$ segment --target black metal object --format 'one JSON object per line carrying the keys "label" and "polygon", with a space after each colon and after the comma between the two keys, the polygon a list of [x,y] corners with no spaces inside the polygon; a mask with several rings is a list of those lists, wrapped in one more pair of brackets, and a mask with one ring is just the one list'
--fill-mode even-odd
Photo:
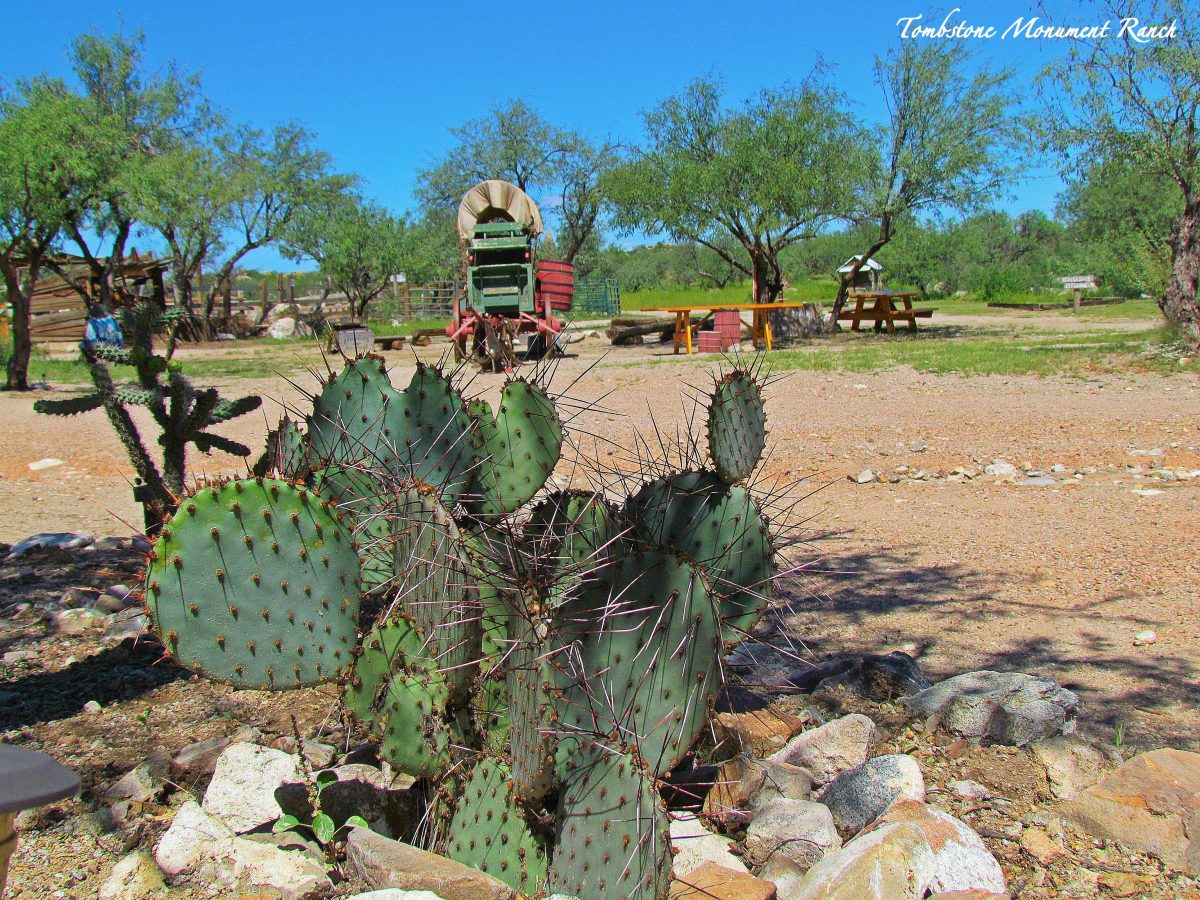
{"label": "black metal object", "polygon": [[79,791],[79,778],[69,769],[43,753],[0,744],[0,814],[11,813],[33,808],[74,795]]}

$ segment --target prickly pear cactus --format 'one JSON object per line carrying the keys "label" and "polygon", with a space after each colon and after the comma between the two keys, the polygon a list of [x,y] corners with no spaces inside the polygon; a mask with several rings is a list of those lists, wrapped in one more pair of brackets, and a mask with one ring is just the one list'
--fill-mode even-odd
{"label": "prickly pear cactus", "polygon": [[435,486],[446,506],[453,506],[468,487],[473,476],[476,463],[471,421],[462,398],[448,377],[434,367],[419,363],[409,385],[385,415],[385,427],[394,457],[392,465],[399,477]]}
{"label": "prickly pear cactus", "polygon": [[746,372],[734,369],[717,382],[710,402],[707,428],[710,453],[718,476],[730,485],[749,478],[760,461],[766,442],[766,422],[764,402],[760,386],[754,377]]}
{"label": "prickly pear cactus", "polygon": [[206,486],[184,501],[152,547],[148,569],[146,597],[156,630],[179,664],[240,687],[278,689],[312,685],[340,677],[353,663],[359,602],[359,563],[355,548],[328,501],[309,490],[275,479],[247,479]]}
{"label": "prickly pear cactus", "polygon": [[525,808],[514,796],[508,767],[494,758],[484,757],[474,766],[450,825],[446,855],[457,861],[492,875],[527,896],[538,896],[547,879],[547,858],[544,842],[533,835],[526,818]]}
{"label": "prickly pear cactus", "polygon": [[581,898],[627,898],[631,900],[660,900],[667,896],[671,872],[671,850],[668,819],[653,779],[633,757],[610,745],[592,741],[577,748],[571,755],[559,800],[555,848],[549,881],[550,890]]}
{"label": "prickly pear cactus", "polygon": [[719,599],[726,641],[740,641],[759,619],[769,603],[773,569],[773,551],[769,527],[750,491],[740,485],[727,485],[714,472],[683,472],[646,484],[628,503],[628,512],[640,536],[653,545],[672,547],[688,556],[706,571]]}
{"label": "prickly pear cactus", "polygon": [[255,467],[254,474],[258,476],[270,476],[295,481],[307,479],[311,473],[307,437],[298,424],[285,414],[281,419],[277,427],[268,433],[266,450]]}

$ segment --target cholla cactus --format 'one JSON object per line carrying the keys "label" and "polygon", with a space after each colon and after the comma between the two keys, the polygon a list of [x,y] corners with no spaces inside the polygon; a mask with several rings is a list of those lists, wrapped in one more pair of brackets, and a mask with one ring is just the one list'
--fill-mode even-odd
{"label": "cholla cactus", "polygon": [[[746,481],[759,463],[766,436],[761,387],[755,375],[738,369],[719,379],[709,406],[708,444],[715,467],[654,474],[622,502],[599,491],[545,491],[563,451],[564,429],[553,400],[537,379],[508,381],[495,414],[483,402],[465,403],[453,381],[434,367],[420,366],[406,390],[395,391],[377,357],[352,360],[314,396],[304,435],[287,418],[272,436],[257,478],[202,486],[182,505],[149,554],[146,597],[155,626],[173,655],[188,667],[238,685],[278,689],[334,680],[343,686],[345,706],[395,767],[430,782],[440,818],[425,836],[430,848],[489,873],[530,897],[556,893],[589,898],[665,898],[672,870],[667,818],[656,784],[694,748],[721,686],[723,653],[752,629],[768,604],[777,553],[771,529]],[[358,622],[362,597],[380,611],[373,622]],[[356,624],[367,634],[353,647]]]}

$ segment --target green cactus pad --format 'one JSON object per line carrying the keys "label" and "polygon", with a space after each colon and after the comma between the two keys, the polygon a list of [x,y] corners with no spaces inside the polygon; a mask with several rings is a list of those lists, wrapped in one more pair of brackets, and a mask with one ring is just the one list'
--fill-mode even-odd
{"label": "green cactus pad", "polygon": [[561,593],[569,589],[583,577],[596,578],[619,553],[623,528],[616,509],[600,494],[587,491],[570,490],[553,492],[534,507],[523,531],[524,538],[532,547],[532,554],[540,569],[548,570],[557,590]]}
{"label": "green cactus pad", "polygon": [[679,473],[647,484],[627,504],[639,536],[656,545],[678,549],[705,569],[720,603],[726,641],[740,640],[754,625],[768,605],[772,583],[773,553],[769,528],[751,493],[744,487],[727,485],[711,471]]}
{"label": "green cactus pad", "polygon": [[630,756],[598,743],[587,743],[572,755],[559,798],[556,845],[549,877],[549,890],[581,898],[627,898],[631,900],[660,900],[668,895],[672,866],[669,821],[652,777]]}
{"label": "green cactus pad", "polygon": [[341,372],[331,378],[314,401],[313,411],[307,419],[310,451],[313,469],[327,469],[327,476],[337,480],[342,469],[351,470],[385,466],[391,460],[394,437],[389,433],[386,421],[388,410],[399,403],[399,394],[391,385],[382,358],[374,355],[349,361]]}
{"label": "green cactus pad", "polygon": [[359,562],[349,536],[322,495],[275,479],[247,479],[206,487],[184,501],[151,549],[145,594],[158,633],[179,664],[240,687],[279,689],[312,685],[340,677],[353,663],[359,602]]}
{"label": "green cactus pad", "polygon": [[509,725],[509,751],[512,762],[512,779],[514,792],[526,805],[540,803],[553,787],[555,767],[555,751],[561,703],[548,653],[549,647],[542,634],[541,621],[536,612],[543,604],[536,598],[521,595],[516,601],[507,623],[509,644],[506,651],[505,664]]}
{"label": "green cactus pad", "polygon": [[453,506],[470,484],[475,468],[475,448],[472,438],[473,425],[462,398],[448,378],[436,368],[419,363],[410,383],[401,396],[401,401],[390,407],[386,417],[386,428],[395,454],[391,466],[395,475],[431,485],[438,490],[445,506]]}
{"label": "green cactus pad", "polygon": [[542,488],[558,463],[563,440],[563,431],[553,402],[541,387],[519,379],[508,382],[503,388],[498,412],[493,422],[483,415],[487,404],[473,404],[472,411],[476,418],[476,448],[477,468],[472,488],[475,511],[485,517],[503,516],[516,511]]}
{"label": "green cactus pad", "polygon": [[424,657],[424,638],[409,618],[402,615],[397,615],[376,625],[364,640],[345,690],[344,699],[346,706],[360,721],[367,722],[373,719],[382,701],[383,691],[393,672],[406,665],[418,665],[427,662]]}
{"label": "green cactus pad", "polygon": [[399,490],[394,499],[393,563],[397,588],[395,599],[413,619],[426,638],[426,654],[444,675],[456,699],[465,702],[478,672],[482,638],[481,609],[470,557],[458,527],[432,491],[419,485]]}
{"label": "green cactus pad", "polygon": [[266,450],[255,469],[255,474],[283,478],[294,481],[307,479],[310,474],[307,437],[298,424],[285,414],[281,419],[277,427],[268,433]]}
{"label": "green cactus pad", "polygon": [[449,685],[441,673],[421,665],[405,664],[392,674],[371,722],[372,733],[380,742],[380,755],[399,770],[417,777],[435,777],[444,773],[451,765],[452,733],[447,721],[447,711],[450,695]]}
{"label": "green cactus pad", "polygon": [[720,661],[722,647],[719,616],[713,596],[701,572],[684,559],[667,551],[628,554],[615,566],[610,580],[587,587],[569,598],[553,613],[548,632],[563,648],[555,657],[558,681],[564,692],[560,703],[562,733],[581,732],[636,746],[645,764],[656,774],[668,773],[684,756],[704,725],[721,684]]}
{"label": "green cactus pad", "polygon": [[741,370],[733,370],[719,380],[711,397],[708,416],[708,439],[710,452],[718,476],[730,485],[748,479],[760,461],[766,442],[766,420],[764,402],[760,386],[753,376]]}
{"label": "green cactus pad", "polygon": [[450,858],[497,878],[527,896],[538,896],[547,879],[547,858],[542,844],[531,832],[522,811],[513,794],[508,768],[501,762],[485,757],[476,764],[460,798],[450,825],[446,853]]}

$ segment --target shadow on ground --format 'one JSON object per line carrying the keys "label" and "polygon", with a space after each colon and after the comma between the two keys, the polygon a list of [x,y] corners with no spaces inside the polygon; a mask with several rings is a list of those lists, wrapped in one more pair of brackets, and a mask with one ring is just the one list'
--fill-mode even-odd
{"label": "shadow on ground", "polygon": [[[1078,694],[1084,703],[1079,726],[1106,741],[1121,740],[1128,746],[1200,746],[1200,717],[1194,704],[1200,672],[1194,660],[1131,646],[1124,636],[1154,624],[1139,613],[1135,597],[1112,594],[1083,603],[1056,606],[1033,598],[1012,599],[1012,585],[1029,575],[985,573],[964,565],[919,565],[911,555],[892,547],[822,557],[800,576],[784,580],[779,587],[780,608],[761,626],[757,637],[778,652],[774,659],[785,667],[850,653],[877,653],[907,647],[933,681],[971,670],[1017,671],[1052,678]],[[986,641],[977,626],[982,617],[990,620]],[[1009,597],[997,599],[1002,586]]]}

